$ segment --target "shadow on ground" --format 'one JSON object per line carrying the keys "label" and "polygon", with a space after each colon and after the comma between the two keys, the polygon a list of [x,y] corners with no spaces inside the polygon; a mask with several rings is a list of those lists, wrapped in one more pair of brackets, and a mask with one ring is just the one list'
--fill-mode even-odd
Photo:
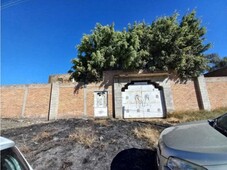
{"label": "shadow on ground", "polygon": [[126,170],[130,169],[131,170],[157,170],[156,157],[156,151],[147,149],[142,149],[130,148],[132,149],[127,149],[120,152],[116,155],[112,161],[111,166],[111,170]]}

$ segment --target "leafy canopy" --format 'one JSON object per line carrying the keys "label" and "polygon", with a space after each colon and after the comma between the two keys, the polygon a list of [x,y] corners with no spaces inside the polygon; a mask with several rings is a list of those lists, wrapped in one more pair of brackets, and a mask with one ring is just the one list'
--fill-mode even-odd
{"label": "leafy canopy", "polygon": [[182,79],[188,79],[199,76],[206,68],[207,61],[203,54],[210,46],[210,44],[203,44],[206,29],[200,25],[200,20],[196,18],[196,12],[192,11],[191,13],[187,14],[178,23],[178,14],[174,14],[171,16],[162,17],[155,20],[151,25],[144,22],[140,23],[129,24],[127,28],[121,31],[116,31],[113,24],[104,26],[97,24],[91,34],[84,35],[79,45],[77,46],[78,54],[77,58],[72,60],[73,65],[70,71],[72,74],[71,78],[73,78],[77,81],[82,81],[86,83],[99,81],[102,80],[102,73],[106,70],[136,70],[140,69],[152,71],[161,71],[174,72]]}
{"label": "leafy canopy", "polygon": [[225,57],[221,58],[218,54],[214,53],[210,54],[209,54],[205,56],[207,58],[208,62],[208,67],[207,71],[211,71],[216,70],[223,67],[227,67],[227,57]]}

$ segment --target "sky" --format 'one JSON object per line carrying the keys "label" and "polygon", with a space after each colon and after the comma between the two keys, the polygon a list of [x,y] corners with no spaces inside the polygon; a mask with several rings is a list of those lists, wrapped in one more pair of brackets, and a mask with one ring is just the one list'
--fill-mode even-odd
{"label": "sky", "polygon": [[205,54],[216,53],[223,57],[227,56],[227,0],[1,0],[1,85],[28,84],[38,84],[47,83],[49,75],[60,74],[66,74],[72,65],[71,60],[77,57],[77,52],[76,47],[80,42],[84,34],[90,34],[97,22],[103,25],[115,23],[115,30],[121,30],[126,27],[129,23],[140,22],[144,21],[149,24],[159,17],[172,15],[176,11],[180,14],[179,19],[186,14],[194,9],[197,11],[197,17],[202,21],[201,25],[207,27],[206,39],[204,43],[212,42],[212,48]]}

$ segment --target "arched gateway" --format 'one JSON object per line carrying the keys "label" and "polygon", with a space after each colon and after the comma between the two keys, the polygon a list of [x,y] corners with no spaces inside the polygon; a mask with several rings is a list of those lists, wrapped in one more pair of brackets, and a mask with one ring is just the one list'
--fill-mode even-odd
{"label": "arched gateway", "polygon": [[125,73],[115,74],[114,79],[114,89],[113,87],[114,93],[114,118],[150,118],[165,117],[167,112],[173,112],[173,102],[171,89],[170,82],[168,78],[169,74],[167,73],[133,73],[123,72]]}
{"label": "arched gateway", "polygon": [[164,117],[165,109],[165,104],[163,96],[163,89],[157,83],[148,81],[133,81],[133,82],[126,84],[124,88],[122,88],[122,100],[123,114],[123,118],[147,118]]}

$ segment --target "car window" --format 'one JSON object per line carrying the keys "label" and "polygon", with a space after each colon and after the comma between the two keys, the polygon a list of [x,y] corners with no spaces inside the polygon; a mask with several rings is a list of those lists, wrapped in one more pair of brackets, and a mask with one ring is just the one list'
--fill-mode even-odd
{"label": "car window", "polygon": [[227,131],[227,114],[226,114],[222,116],[217,119],[217,123],[218,127],[219,127]]}
{"label": "car window", "polygon": [[1,169],[4,170],[29,170],[29,168],[26,163],[22,156],[21,155],[15,147],[11,148],[9,148],[1,151]]}

